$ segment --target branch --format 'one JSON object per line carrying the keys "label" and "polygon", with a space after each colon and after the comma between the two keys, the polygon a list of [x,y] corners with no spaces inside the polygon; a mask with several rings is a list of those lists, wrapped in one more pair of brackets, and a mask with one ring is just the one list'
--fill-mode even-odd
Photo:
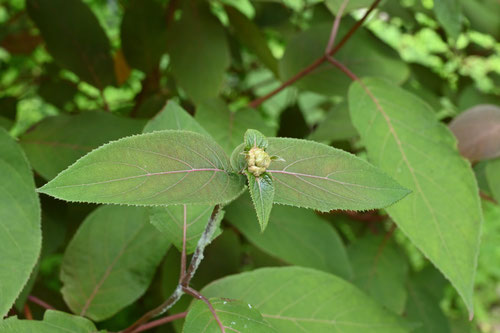
{"label": "branch", "polygon": [[[337,53],[352,36],[356,31],[363,23],[375,8],[377,7],[381,0],[375,0],[362,18],[351,28],[337,45],[331,49],[331,51],[323,55],[316,60],[294,76],[283,83],[279,87],[267,94],[254,100],[248,104],[248,107],[255,108],[259,106],[264,102],[270,98],[277,94],[303,77],[307,75],[318,67],[326,61],[328,56],[332,56]],[[334,32],[332,28],[332,33],[329,39],[336,39],[331,37]],[[342,16],[337,14],[336,21],[338,17]],[[338,14],[341,14],[340,9]],[[340,21],[339,17],[338,20]]]}
{"label": "branch", "polygon": [[193,255],[188,269],[184,277],[181,282],[181,286],[188,287],[190,282],[199,266],[203,258],[203,254],[206,247],[211,241],[213,235],[216,230],[217,226],[217,217],[221,209],[221,205],[216,205],[212,213],[208,223],[203,233],[198,242],[197,246]]}
{"label": "branch", "polygon": [[176,320],[179,319],[185,318],[187,316],[187,312],[183,312],[176,314],[156,320],[140,326],[132,333],[137,333],[141,332],[160,326]]}
{"label": "branch", "polygon": [[179,283],[181,283],[184,278],[186,274],[186,249],[187,229],[187,205],[184,204],[183,207],[184,216],[183,221],[183,235],[182,244],[181,263],[180,276]]}
{"label": "branch", "polygon": [[201,294],[195,290],[189,287],[185,287],[184,290],[187,294],[189,294],[197,299],[204,301],[206,303],[215,319],[221,330],[221,333],[226,333],[225,328],[222,322],[218,316],[215,309],[214,308],[208,299]]}
{"label": "branch", "polygon": [[203,258],[203,254],[206,247],[209,244],[216,229],[217,225],[216,220],[221,209],[221,205],[216,205],[213,211],[206,227],[202,235],[199,240],[188,269],[187,270],[173,293],[164,303],[145,314],[129,327],[119,333],[134,333],[141,326],[151,319],[164,313],[174,305],[182,296],[187,289],[191,290],[189,284],[200,264]]}

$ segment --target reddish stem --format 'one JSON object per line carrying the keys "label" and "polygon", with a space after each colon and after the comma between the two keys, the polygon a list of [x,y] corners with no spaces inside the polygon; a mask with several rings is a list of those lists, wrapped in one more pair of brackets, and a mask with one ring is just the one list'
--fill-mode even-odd
{"label": "reddish stem", "polygon": [[340,7],[338,12],[335,18],[330,35],[330,37],[327,46],[325,50],[325,54],[329,54],[332,50],[334,45],[335,40],[343,13],[349,1],[350,0],[344,0]]}
{"label": "reddish stem", "polygon": [[360,27],[370,14],[377,6],[381,0],[375,0],[362,18],[351,28],[337,45],[327,54],[323,55],[317,59],[312,63],[298,73],[294,76],[283,83],[279,87],[267,94],[254,100],[247,105],[251,108],[255,108],[261,105],[263,102],[277,94],[314,70],[327,60],[327,56],[332,56],[337,53],[352,36],[356,31]]}
{"label": "reddish stem", "polygon": [[196,298],[205,302],[209,308],[216,321],[217,322],[222,333],[226,333],[225,328],[212,305],[209,300],[197,291],[193,289],[190,287],[186,287],[182,289],[188,294]]}
{"label": "reddish stem", "polygon": [[153,321],[150,322],[138,327],[137,329],[132,332],[132,333],[136,333],[141,332],[157,327],[179,319],[185,318],[187,316],[187,312],[183,312],[169,316]]}
{"label": "reddish stem", "polygon": [[55,308],[49,304],[34,296],[30,295],[29,297],[28,295],[28,300],[35,304],[36,304],[43,308],[47,310],[55,310]]}

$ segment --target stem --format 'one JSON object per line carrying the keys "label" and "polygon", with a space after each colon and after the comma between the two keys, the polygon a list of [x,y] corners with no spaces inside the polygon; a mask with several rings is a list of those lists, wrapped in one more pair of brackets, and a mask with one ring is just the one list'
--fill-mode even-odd
{"label": "stem", "polygon": [[140,326],[135,330],[131,333],[136,333],[141,332],[160,326],[176,320],[179,319],[185,318],[187,316],[187,312],[183,312],[176,314],[156,320]]}
{"label": "stem", "polygon": [[187,205],[183,205],[184,210],[183,229],[182,254],[181,252],[181,267],[179,283],[181,283],[186,273],[186,248],[187,228]]}
{"label": "stem", "polygon": [[30,295],[29,297],[28,295],[28,300],[35,304],[36,304],[43,308],[47,310],[55,310],[55,308],[49,304],[34,296]]}
{"label": "stem", "polygon": [[327,46],[325,50],[325,54],[329,54],[332,51],[340,22],[341,19],[344,11],[349,1],[350,0],[344,0],[340,7],[338,12],[334,20],[334,21]]}
{"label": "stem", "polygon": [[[337,45],[331,49],[331,50],[328,54],[324,54],[294,76],[283,83],[279,87],[267,94],[254,100],[248,104],[248,107],[255,108],[259,106],[267,100],[280,92],[314,70],[326,61],[327,61],[327,56],[332,56],[337,53],[352,36],[359,27],[360,27],[370,14],[377,6],[381,0],[375,0],[362,18],[351,28]],[[340,15],[340,9],[339,12]]]}
{"label": "stem", "polygon": [[129,327],[119,333],[131,333],[154,317],[162,314],[172,307],[181,297],[183,294],[182,286],[179,285],[175,290],[171,296],[163,303],[159,306],[152,310],[151,310],[145,314]]}
{"label": "stem", "polygon": [[103,107],[106,112],[110,112],[109,104],[108,104],[104,94],[103,90],[99,89],[100,95],[103,103]]}
{"label": "stem", "polygon": [[183,290],[188,294],[196,298],[205,302],[209,308],[219,326],[220,330],[221,328],[221,333],[226,333],[225,328],[223,324],[217,314],[216,311],[208,299],[197,291],[189,287],[185,287]]}
{"label": "stem", "polygon": [[182,296],[187,289],[192,290],[189,286],[189,284],[201,262],[205,248],[209,244],[216,229],[217,225],[216,221],[222,205],[216,205],[213,211],[206,227],[201,237],[198,242],[197,246],[190,263],[189,267],[184,275],[180,280],[180,282],[171,296],[163,303],[159,306],[151,310],[145,314],[129,327],[119,333],[131,333],[135,332],[137,328],[149,321],[151,319],[164,313],[174,305]]}
{"label": "stem", "polygon": [[33,320],[33,316],[31,311],[27,303],[24,306],[24,310],[25,318],[28,320]]}
{"label": "stem", "polygon": [[199,266],[203,258],[203,254],[206,247],[211,241],[213,235],[217,227],[217,217],[221,209],[221,205],[216,205],[212,213],[208,223],[202,235],[199,240],[189,266],[185,275],[181,282],[181,286],[188,287],[190,282]]}

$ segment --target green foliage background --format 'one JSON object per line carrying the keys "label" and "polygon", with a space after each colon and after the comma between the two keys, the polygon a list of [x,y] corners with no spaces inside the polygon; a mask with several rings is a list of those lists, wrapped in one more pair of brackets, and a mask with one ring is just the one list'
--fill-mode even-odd
{"label": "green foliage background", "polygon": [[[500,332],[500,268],[500,134],[500,3],[496,0],[384,0],[335,57],[360,77],[377,77],[364,80],[395,125],[393,133],[387,123],[374,121],[378,110],[359,84],[328,63],[254,108],[250,103],[275,89],[323,54],[334,17],[343,2],[339,0],[56,0],[3,0],[0,4],[0,179],[5,192],[0,192],[0,222],[23,246],[22,260],[0,261],[0,289],[9,278],[9,268],[24,276],[7,287],[22,290],[11,313],[26,318],[24,304],[28,304],[41,330],[82,328],[77,332],[118,331],[169,296],[178,282],[183,206],[139,208],[64,202],[40,194],[40,214],[29,169],[33,170],[36,187],[41,187],[81,157],[108,142],[157,130],[187,130],[200,133],[161,137],[175,148],[176,139],[205,151],[194,138],[212,136],[203,144],[229,157],[219,166],[226,171],[230,168],[229,158],[248,128],[257,129],[265,135],[313,140],[351,153],[379,167],[365,181],[383,172],[393,178],[381,183],[395,187],[395,181],[414,192],[388,210],[357,212],[332,210],[331,199],[311,187],[308,198],[290,199],[273,193],[275,202],[318,209],[322,212],[276,205],[271,212],[267,229],[262,234],[248,193],[229,205],[192,285],[212,299],[217,309],[235,311],[255,321],[255,332],[301,332],[295,323],[275,318],[288,310],[291,316],[305,313],[316,305],[323,316],[334,316],[333,306],[315,289],[328,284],[328,292],[353,291],[342,303],[353,311],[338,328],[341,332],[358,332],[348,324],[361,317],[385,322],[367,332]],[[214,203],[234,199],[240,191],[237,185],[225,196],[212,195],[209,201],[193,197],[187,219],[193,223],[188,232],[188,254],[193,252]],[[453,137],[446,126],[472,108],[485,104],[493,106],[495,116],[481,114],[461,123],[466,129],[457,135],[460,153],[468,157],[460,146],[474,141],[478,149],[489,148],[470,163],[458,155]],[[337,43],[361,17],[372,1],[351,0],[341,21]],[[140,136],[107,145],[77,165],[93,165],[95,174],[116,174],[116,170],[100,171],[100,154],[121,144],[151,145]],[[371,170],[369,165],[342,152],[333,159],[298,171],[303,173],[328,172],[327,164],[348,163]],[[199,301],[186,318],[186,333],[199,331],[211,318]],[[357,195],[369,197],[369,205],[339,203],[335,208],[362,209],[385,206],[395,200],[360,190]],[[104,203],[151,204],[133,199],[93,201],[95,193],[87,189],[75,193],[71,200]],[[256,287],[249,304],[263,302],[254,310],[246,302],[226,304],[220,297],[241,298],[258,278],[269,284]],[[0,321],[0,332],[28,332],[34,324],[10,319]],[[333,153],[327,146],[302,141],[294,154]],[[268,300],[269,291],[296,277],[304,283]],[[41,309],[26,300],[33,294],[61,310],[81,317]],[[306,322],[301,331],[325,332],[332,328],[327,324]],[[102,274],[111,276],[103,293],[88,276]],[[158,332],[182,332],[181,320],[152,330]],[[88,304],[77,296],[83,280],[84,294],[96,292],[96,303]],[[0,229],[0,251],[9,251],[11,238]],[[186,296],[168,314],[185,312],[191,301]],[[399,138],[420,145],[406,155],[398,142]],[[398,162],[407,157],[407,166],[424,174],[401,173]],[[182,193],[177,197],[168,194],[167,203],[188,203]],[[111,151],[122,163],[134,163],[135,156],[122,157],[121,152]],[[353,189],[332,187],[326,190],[349,196]],[[89,262],[88,246],[102,261]],[[478,246],[482,210],[483,222],[480,252]],[[42,233],[41,255],[38,242],[40,220]],[[475,315],[470,323],[467,316],[473,304]],[[10,208],[21,203],[25,206],[12,214]],[[276,169],[285,168],[285,162],[273,162]],[[294,299],[304,296],[303,301],[288,307]],[[157,163],[151,155],[140,162]],[[270,139],[275,145],[293,142]],[[28,280],[27,266],[35,268]],[[230,324],[234,317],[222,318]]]}

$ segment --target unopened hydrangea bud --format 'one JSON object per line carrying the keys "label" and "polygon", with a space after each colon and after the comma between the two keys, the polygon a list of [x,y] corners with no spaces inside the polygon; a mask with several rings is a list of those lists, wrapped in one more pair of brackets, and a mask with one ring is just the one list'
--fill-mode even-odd
{"label": "unopened hydrangea bud", "polygon": [[246,156],[247,165],[248,167],[248,171],[257,177],[264,173],[271,163],[271,159],[269,155],[261,148],[253,147],[248,152]]}

